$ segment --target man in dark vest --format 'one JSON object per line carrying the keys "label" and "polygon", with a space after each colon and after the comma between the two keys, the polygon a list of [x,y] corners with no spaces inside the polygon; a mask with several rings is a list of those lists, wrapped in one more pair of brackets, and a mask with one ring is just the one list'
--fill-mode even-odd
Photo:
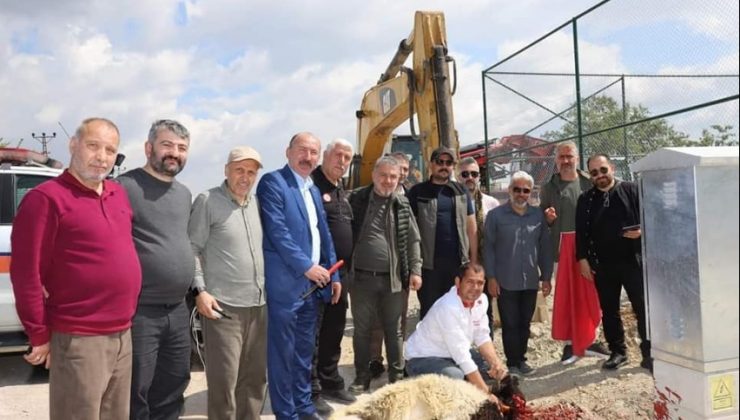
{"label": "man in dark vest", "polygon": [[435,301],[447,292],[454,284],[454,279],[460,266],[469,261],[478,263],[477,227],[473,202],[466,187],[450,179],[453,173],[456,155],[451,149],[440,147],[432,151],[430,164],[431,176],[428,181],[417,184],[409,190],[407,196],[420,229],[424,285],[419,291],[418,296],[420,303],[420,319],[424,317]]}
{"label": "man in dark vest", "polygon": [[327,216],[327,221],[338,260],[345,260],[345,265],[338,271],[344,285],[337,304],[320,303],[318,308],[317,337],[312,366],[312,400],[319,414],[326,417],[330,416],[334,409],[324,400],[324,396],[342,403],[348,404],[355,401],[355,397],[345,389],[345,383],[337,368],[341,355],[341,341],[344,334],[348,304],[348,294],[347,271],[352,253],[352,212],[347,198],[348,194],[343,188],[342,179],[348,169],[354,150],[352,144],[343,139],[335,139],[329,143],[324,151],[322,164],[314,169],[311,176],[321,195],[323,207]]}
{"label": "man in dark vest", "polygon": [[385,156],[377,161],[372,175],[373,183],[354,192],[349,198],[354,218],[352,224],[355,244],[352,260],[352,287],[350,291],[352,302],[351,308],[355,330],[353,340],[355,359],[356,379],[348,389],[354,393],[361,393],[368,390],[372,378],[368,365],[371,357],[370,346],[371,333],[377,316],[384,333],[388,365],[388,378],[391,383],[402,378],[404,367],[401,317],[407,289],[417,290],[421,285],[421,276],[420,238],[417,226],[406,198],[396,193],[400,174],[399,164],[393,157]]}
{"label": "man in dark vest", "polygon": [[641,367],[652,371],[652,360],[650,354],[650,343],[647,338],[640,238],[641,234],[638,187],[635,183],[616,180],[614,176],[614,166],[607,155],[597,154],[588,159],[587,165],[594,187],[579,196],[576,211],[576,254],[583,276],[595,282],[602,311],[602,324],[611,355],[603,365],[604,369],[616,369],[627,362],[624,332],[620,311],[620,299],[622,287],[626,291],[637,319],[642,357]]}

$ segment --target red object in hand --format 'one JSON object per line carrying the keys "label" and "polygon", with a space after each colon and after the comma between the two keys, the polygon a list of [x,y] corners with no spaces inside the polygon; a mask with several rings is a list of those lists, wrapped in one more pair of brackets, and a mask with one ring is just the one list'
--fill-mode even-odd
{"label": "red object in hand", "polygon": [[338,260],[331,268],[330,267],[328,271],[330,275],[337,271],[340,268],[344,265],[344,260]]}
{"label": "red object in hand", "polygon": [[[329,268],[328,272],[330,276],[340,268],[344,265],[344,260],[338,260],[333,266]],[[310,288],[300,297],[304,300],[319,288],[319,284],[315,284]]]}

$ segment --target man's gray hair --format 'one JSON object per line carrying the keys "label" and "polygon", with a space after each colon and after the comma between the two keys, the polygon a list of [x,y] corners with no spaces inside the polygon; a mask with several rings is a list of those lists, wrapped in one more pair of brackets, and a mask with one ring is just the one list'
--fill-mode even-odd
{"label": "man's gray hair", "polygon": [[156,139],[157,134],[160,130],[165,129],[170,131],[182,139],[190,142],[190,134],[187,128],[177,121],[168,119],[160,119],[153,122],[150,128],[148,135],[148,142],[153,144]]}
{"label": "man's gray hair", "polygon": [[402,161],[407,163],[411,162],[407,154],[403,152],[399,151],[397,151],[392,153],[391,152],[390,156],[396,159],[399,163],[400,165],[400,161]]}
{"label": "man's gray hair", "polygon": [[77,128],[73,137],[79,140],[84,136],[86,132],[88,127],[91,123],[98,122],[102,123],[108,126],[115,131],[119,138],[120,134],[118,127],[110,120],[106,118],[98,117],[92,117],[86,119],[82,121],[79,127]]}
{"label": "man's gray hair", "polygon": [[534,185],[534,180],[532,176],[526,172],[524,171],[517,171],[512,175],[511,180],[511,184],[512,184],[516,181],[522,180],[526,181],[532,188]]}
{"label": "man's gray hair", "polygon": [[555,150],[556,154],[565,148],[573,149],[576,153],[578,152],[578,148],[575,142],[570,140],[569,140],[557,144]]}
{"label": "man's gray hair", "polygon": [[326,147],[324,153],[331,153],[335,147],[339,147],[349,149],[351,154],[354,154],[354,145],[345,139],[341,138],[336,138],[329,143]]}
{"label": "man's gray hair", "polygon": [[458,167],[467,165],[474,164],[478,165],[478,163],[475,159],[475,158],[469,156],[469,157],[464,158],[459,162],[459,166]]}
{"label": "man's gray hair", "polygon": [[386,155],[381,157],[376,161],[374,166],[374,170],[380,167],[380,166],[387,165],[391,166],[395,168],[399,168],[400,165],[398,161],[394,157]]}

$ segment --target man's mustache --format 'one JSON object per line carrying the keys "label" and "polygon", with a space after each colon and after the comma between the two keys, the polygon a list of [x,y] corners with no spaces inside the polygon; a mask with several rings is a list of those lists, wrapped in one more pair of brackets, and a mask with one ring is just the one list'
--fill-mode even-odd
{"label": "man's mustache", "polygon": [[167,155],[162,158],[162,163],[165,163],[166,160],[171,159],[175,160],[178,164],[178,165],[182,165],[182,160],[178,157]]}

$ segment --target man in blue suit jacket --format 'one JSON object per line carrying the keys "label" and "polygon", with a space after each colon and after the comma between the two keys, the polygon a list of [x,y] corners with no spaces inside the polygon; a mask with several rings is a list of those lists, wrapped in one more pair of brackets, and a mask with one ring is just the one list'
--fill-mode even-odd
{"label": "man in blue suit jacket", "polygon": [[[311,396],[310,373],[315,340],[318,300],[337,302],[342,292],[338,274],[330,275],[326,267],[335,263],[336,257],[324,210],[319,193],[310,176],[318,161],[321,147],[319,138],[305,132],[294,135],[286,151],[288,162],[286,166],[263,176],[257,189],[264,235],[263,247],[265,264],[265,280],[268,315],[268,385],[273,412],[278,419],[321,419],[312,403]],[[303,298],[313,285],[319,287],[315,292]]]}

